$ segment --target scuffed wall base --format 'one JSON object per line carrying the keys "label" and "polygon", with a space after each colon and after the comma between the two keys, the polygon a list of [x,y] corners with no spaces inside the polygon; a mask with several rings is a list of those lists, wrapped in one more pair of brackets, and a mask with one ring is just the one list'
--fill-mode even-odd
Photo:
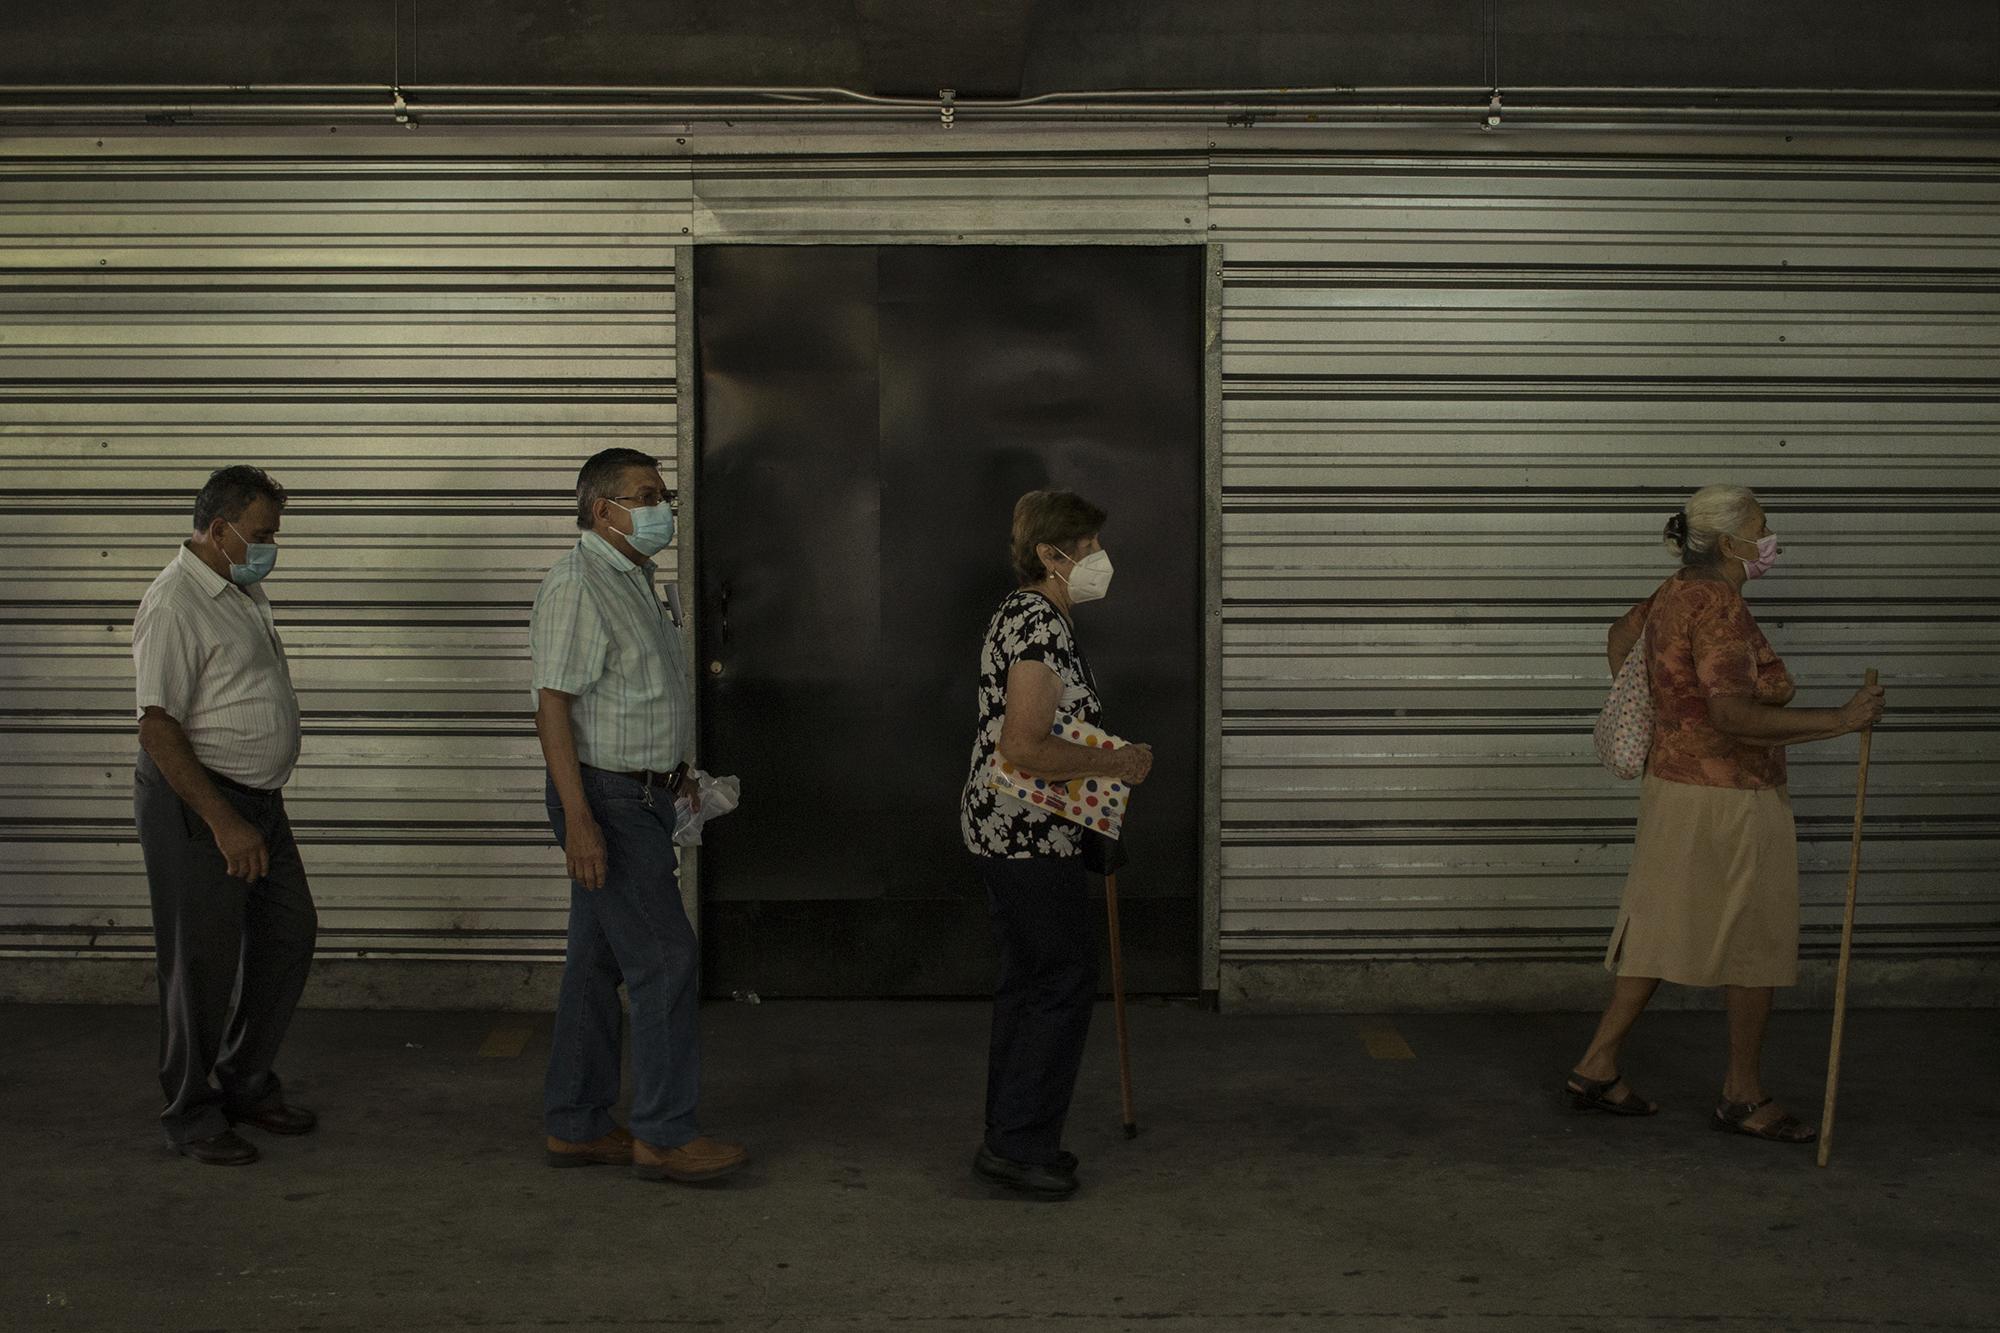
{"label": "scuffed wall base", "polygon": [[[1597,962],[1408,961],[1223,963],[1218,1001],[1226,1012],[1596,1012],[1606,996],[1608,976]],[[552,1012],[560,977],[560,963],[536,962],[323,959],[316,962],[303,1003],[307,1008]],[[1853,967],[1849,1004],[1856,1008],[2000,1008],[2000,958],[1861,959]],[[157,1001],[153,963],[146,958],[80,959],[0,957],[0,1003],[153,1004]],[[1802,964],[1800,985],[1780,993],[1781,1008],[1820,1009],[1831,1007],[1834,970],[1831,960],[1809,959]],[[1719,1009],[1720,991],[1663,986],[1653,1005],[1662,1009]]]}
{"label": "scuffed wall base", "polygon": [[[1221,969],[1219,1001],[1224,1012],[1339,1012],[1362,1013],[1484,1012],[1597,1012],[1607,998],[1609,978],[1601,963],[1445,960],[1225,962]],[[2000,1006],[2000,957],[1873,960],[1857,956],[1850,974],[1849,1005],[1854,1008],[1975,1008]],[[1798,986],[1780,992],[1779,1007],[1797,1009],[1831,1008],[1836,968],[1833,959],[1803,960]],[[1662,985],[1652,1005],[1661,1009],[1720,1009],[1722,991]]]}
{"label": "scuffed wall base", "polygon": [[[554,962],[504,962],[481,960],[317,959],[302,1004],[307,1008],[553,1012],[562,965]],[[126,1004],[151,1006],[157,1003],[155,972],[151,958],[90,959],[0,958],[0,1003]]]}

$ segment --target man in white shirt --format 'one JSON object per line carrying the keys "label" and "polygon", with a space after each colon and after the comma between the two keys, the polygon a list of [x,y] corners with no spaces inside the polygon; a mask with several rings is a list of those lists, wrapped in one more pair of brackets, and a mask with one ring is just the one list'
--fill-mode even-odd
{"label": "man in white shirt", "polygon": [[232,1128],[245,1123],[276,1134],[307,1134],[317,1122],[312,1111],[287,1104],[272,1066],[306,982],[316,935],[317,915],[281,795],[300,750],[300,715],[285,653],[259,581],[274,567],[285,491],[259,468],[237,465],[214,471],[194,502],[194,533],[150,586],[134,619],[133,638],[141,751],[135,776],[135,816],[149,882],[162,1012],[161,1079],[168,1101],[161,1118],[168,1147],[205,1164],[236,1165],[257,1161],[258,1150]]}

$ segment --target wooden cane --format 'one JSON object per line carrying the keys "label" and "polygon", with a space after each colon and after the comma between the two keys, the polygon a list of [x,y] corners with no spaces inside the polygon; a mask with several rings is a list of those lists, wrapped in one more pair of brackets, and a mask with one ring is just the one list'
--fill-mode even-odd
{"label": "wooden cane", "polygon": [[[1851,960],[1872,726],[1860,732],[1856,805],[1851,844],[1850,859],[1836,987],[1831,1043],[1824,1103],[1816,1162],[1822,1168],[1828,1165],[1833,1130]],[[1877,685],[1878,670],[1869,668],[1865,673],[1865,685]]]}
{"label": "wooden cane", "polygon": [[1107,918],[1107,934],[1111,964],[1115,1024],[1116,1030],[1122,1115],[1124,1134],[1129,1139],[1137,1136],[1130,1068],[1129,1051],[1116,880],[1115,873],[1105,875]]}

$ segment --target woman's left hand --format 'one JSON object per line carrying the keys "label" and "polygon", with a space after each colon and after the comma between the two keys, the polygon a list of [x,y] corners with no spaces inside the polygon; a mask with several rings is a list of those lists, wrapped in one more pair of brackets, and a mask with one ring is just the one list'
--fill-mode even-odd
{"label": "woman's left hand", "polygon": [[1137,785],[1143,782],[1149,774],[1153,761],[1153,753],[1150,745],[1142,743],[1131,743],[1114,752],[1114,757],[1120,761],[1124,771],[1112,776],[1128,785]]}

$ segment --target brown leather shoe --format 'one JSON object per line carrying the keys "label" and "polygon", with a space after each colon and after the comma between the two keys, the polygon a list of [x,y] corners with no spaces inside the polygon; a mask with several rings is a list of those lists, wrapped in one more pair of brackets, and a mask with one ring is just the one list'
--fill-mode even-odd
{"label": "brown leather shoe", "polygon": [[634,1158],[634,1139],[626,1128],[614,1126],[612,1130],[598,1139],[587,1142],[569,1141],[550,1136],[545,1139],[545,1159],[548,1165],[560,1168],[596,1165],[630,1165]]}
{"label": "brown leather shoe", "polygon": [[633,1140],[632,1173],[642,1179],[655,1180],[663,1179],[691,1183],[716,1179],[736,1171],[748,1162],[748,1152],[743,1146],[703,1136],[675,1148],[661,1148],[641,1140]]}
{"label": "brown leather shoe", "polygon": [[226,1130],[213,1136],[185,1142],[169,1142],[168,1146],[177,1153],[207,1165],[230,1166],[251,1164],[259,1160],[258,1149],[231,1130]]}
{"label": "brown leather shoe", "polygon": [[277,1135],[301,1135],[311,1132],[317,1125],[317,1114],[308,1109],[282,1102],[274,1102],[265,1106],[231,1114],[232,1125],[249,1125]]}

